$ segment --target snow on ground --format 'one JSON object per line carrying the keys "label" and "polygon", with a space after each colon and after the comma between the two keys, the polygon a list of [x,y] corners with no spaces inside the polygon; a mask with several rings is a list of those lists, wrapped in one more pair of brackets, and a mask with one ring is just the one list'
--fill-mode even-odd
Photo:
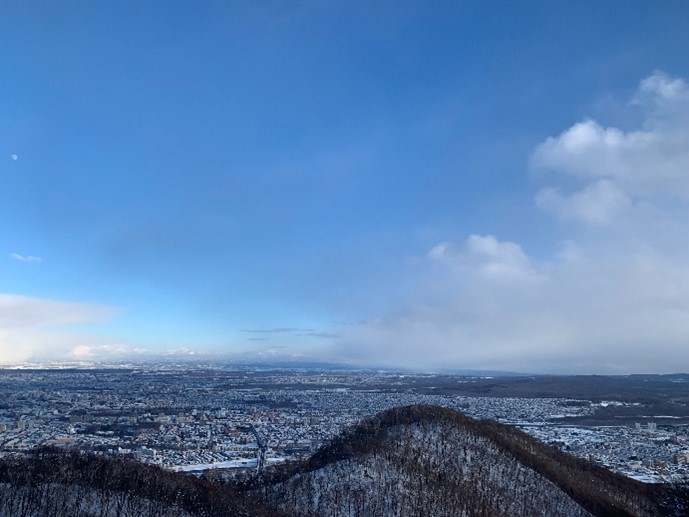
{"label": "snow on ground", "polygon": [[[257,458],[240,458],[240,459],[230,460],[219,462],[184,465],[181,465],[169,467],[170,470],[180,472],[193,472],[214,469],[247,468],[257,468]],[[270,465],[284,462],[287,459],[283,457],[266,458],[266,464]]]}
{"label": "snow on ground", "polygon": [[170,470],[181,472],[190,472],[214,469],[243,468],[252,468],[257,466],[257,459],[238,459],[212,463],[194,464],[170,467]]}

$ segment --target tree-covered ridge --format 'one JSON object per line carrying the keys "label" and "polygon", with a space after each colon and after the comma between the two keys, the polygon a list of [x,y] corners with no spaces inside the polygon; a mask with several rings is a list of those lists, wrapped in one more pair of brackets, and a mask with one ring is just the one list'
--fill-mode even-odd
{"label": "tree-covered ridge", "polygon": [[386,410],[342,432],[308,459],[230,482],[172,472],[130,460],[52,449],[37,449],[28,454],[0,459],[0,517],[88,517],[169,516],[173,517],[288,516],[320,517],[351,516],[365,517],[466,516],[504,517],[535,516],[689,516],[687,491],[679,487],[644,484],[613,473],[590,462],[566,454],[516,429],[493,421],[472,419],[458,412],[437,406],[417,405]]}
{"label": "tree-covered ridge", "polygon": [[[683,511],[677,494],[666,487],[642,483],[611,472],[591,462],[571,456],[543,443],[515,428],[492,421],[472,419],[456,411],[435,406],[416,405],[384,411],[343,432],[302,464],[289,466],[263,480],[261,491],[269,501],[287,511],[302,515],[374,514],[379,515],[423,515],[423,511],[415,509],[433,504],[436,515],[537,515],[664,516]],[[332,512],[328,505],[338,506],[339,510]]]}
{"label": "tree-covered ridge", "polygon": [[217,481],[172,472],[131,460],[119,459],[76,452],[65,452],[54,449],[39,449],[27,455],[0,459],[0,515],[4,517],[29,517],[42,516],[65,517],[94,516],[105,517],[156,516],[164,517],[201,516],[206,517],[279,516],[279,513]]}

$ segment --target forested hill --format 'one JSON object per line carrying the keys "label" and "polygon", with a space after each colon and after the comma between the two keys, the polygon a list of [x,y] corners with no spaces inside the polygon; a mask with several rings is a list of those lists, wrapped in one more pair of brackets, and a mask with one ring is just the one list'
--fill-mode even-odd
{"label": "forested hill", "polygon": [[490,421],[477,421],[450,409],[419,405],[387,410],[341,433],[304,462],[291,464],[244,480],[230,483],[168,471],[134,461],[52,449],[37,450],[27,455],[0,459],[0,517],[92,517],[169,516],[173,517],[288,516],[408,517],[435,516],[529,517],[592,516],[689,516],[686,492],[678,489],[640,483],[549,447],[515,428]]}
{"label": "forested hill", "polygon": [[642,516],[686,515],[680,504],[668,488],[640,483],[583,460],[572,457],[540,442],[517,429],[491,421],[477,421],[453,410],[432,406],[411,406],[385,411],[344,432],[302,464],[287,468],[263,480],[257,491],[270,503],[292,515],[315,516],[426,516],[431,508],[432,514],[438,516]]}
{"label": "forested hill", "polygon": [[279,517],[284,515],[255,499],[234,491],[232,487],[189,475],[166,471],[160,468],[131,460],[118,459],[76,452],[64,452],[53,449],[36,450],[26,457],[5,458],[0,461],[0,517],[175,517],[201,516],[206,517]]}

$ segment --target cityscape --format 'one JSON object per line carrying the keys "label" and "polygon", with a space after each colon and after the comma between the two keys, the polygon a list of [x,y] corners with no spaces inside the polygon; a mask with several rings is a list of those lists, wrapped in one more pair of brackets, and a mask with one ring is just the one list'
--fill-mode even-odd
{"label": "cityscape", "polygon": [[[345,428],[388,408],[416,404],[431,404],[455,409],[477,419],[491,419],[518,427],[546,443],[644,482],[666,482],[685,478],[689,473],[689,423],[684,415],[649,415],[647,403],[551,396],[475,396],[461,393],[474,391],[497,379],[489,375],[412,374],[385,370],[302,369],[220,365],[188,365],[160,364],[113,368],[109,367],[50,369],[5,369],[0,376],[0,450],[6,456],[45,446],[86,451],[112,456],[129,457],[174,471],[198,473],[209,471],[229,476],[308,456]],[[612,409],[631,410],[637,416],[617,425],[591,425],[575,423],[593,418],[599,411]],[[680,386],[687,380],[681,376],[668,380]]]}

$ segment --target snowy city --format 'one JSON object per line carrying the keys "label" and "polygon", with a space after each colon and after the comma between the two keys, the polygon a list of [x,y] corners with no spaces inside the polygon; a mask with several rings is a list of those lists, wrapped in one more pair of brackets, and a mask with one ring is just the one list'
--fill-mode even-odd
{"label": "snowy city", "polygon": [[[157,367],[82,369],[4,370],[0,378],[0,447],[4,456],[43,446],[83,450],[113,456],[131,457],[172,470],[198,473],[211,469],[234,473],[308,456],[344,428],[387,408],[416,404],[433,404],[456,409],[476,419],[492,419],[519,427],[544,442],[628,476],[647,482],[663,482],[681,478],[689,473],[689,425],[682,415],[644,415],[646,404],[616,400],[590,400],[569,397],[471,396],[460,393],[491,385],[492,376],[417,374],[370,370],[352,371],[231,368],[221,366],[191,368],[165,365]],[[602,410],[633,410],[639,418],[616,425],[586,425],[574,423],[578,419],[589,419]]]}

